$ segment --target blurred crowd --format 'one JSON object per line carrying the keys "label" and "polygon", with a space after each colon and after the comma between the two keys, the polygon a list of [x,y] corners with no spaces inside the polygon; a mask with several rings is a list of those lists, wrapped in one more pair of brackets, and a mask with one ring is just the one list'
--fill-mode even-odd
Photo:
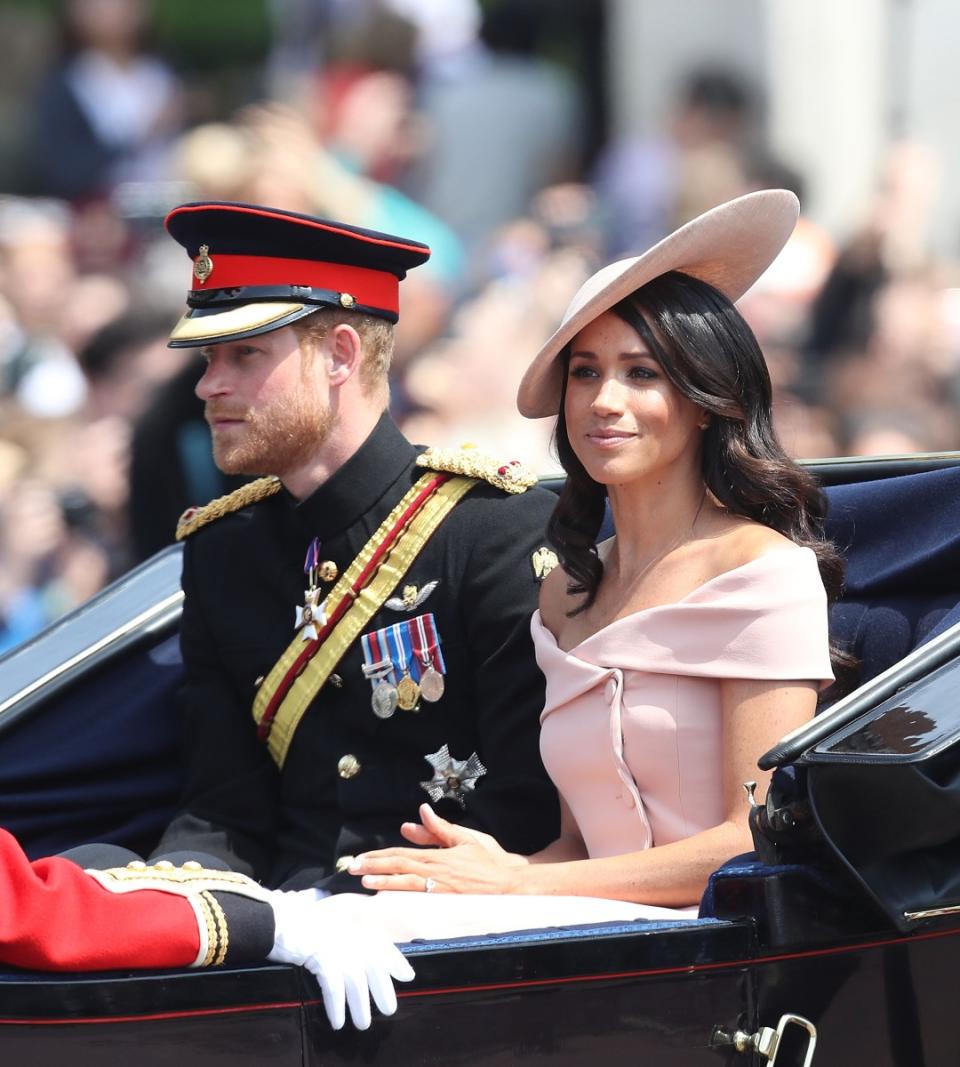
{"label": "blurred crowd", "polygon": [[[671,113],[657,136],[626,136],[598,145],[582,78],[542,48],[543,0],[321,0],[325,46],[310,52],[290,25],[276,35],[262,85],[224,114],[201,114],[189,78],[151,44],[148,0],[67,0],[59,6],[58,42],[24,98],[23,182],[0,198],[0,651],[10,648],[170,541],[179,512],[234,487],[211,464],[208,433],[192,388],[200,372],[194,355],[164,346],[190,281],[190,263],[161,230],[166,209],[190,199],[244,200],[327,217],[427,241],[435,255],[404,282],[392,392],[392,412],[411,439],[443,445],[472,441],[551,472],[550,426],[522,421],[513,408],[518,377],[583,280],[603,262],[641,250],[696,213],[751,189],[787,185],[803,196],[802,177],[778,160],[763,141],[762,100],[730,70],[694,70],[678,85]],[[936,160],[919,145],[895,145],[860,218],[838,239],[804,218],[783,254],[741,304],[771,364],[781,437],[798,458],[960,448],[960,284],[957,264],[932,259],[925,240],[937,186]],[[305,19],[312,4],[295,5]]]}

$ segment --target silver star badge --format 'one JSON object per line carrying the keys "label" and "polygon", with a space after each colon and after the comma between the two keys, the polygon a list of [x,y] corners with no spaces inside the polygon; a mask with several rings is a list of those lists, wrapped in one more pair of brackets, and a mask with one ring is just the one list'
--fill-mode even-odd
{"label": "silver star badge", "polygon": [[433,802],[446,798],[455,800],[461,807],[465,806],[465,793],[474,789],[478,779],[486,773],[486,769],[475,752],[465,761],[457,760],[450,755],[448,746],[444,744],[439,750],[424,757],[434,770],[432,780],[420,782],[421,787],[427,792]]}

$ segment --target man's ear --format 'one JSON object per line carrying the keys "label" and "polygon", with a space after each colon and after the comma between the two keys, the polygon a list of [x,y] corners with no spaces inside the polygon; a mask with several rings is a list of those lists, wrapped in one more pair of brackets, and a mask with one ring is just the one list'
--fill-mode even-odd
{"label": "man's ear", "polygon": [[357,332],[352,326],[342,323],[332,327],[327,334],[327,345],[328,379],[331,386],[342,386],[359,368],[363,357],[362,342]]}

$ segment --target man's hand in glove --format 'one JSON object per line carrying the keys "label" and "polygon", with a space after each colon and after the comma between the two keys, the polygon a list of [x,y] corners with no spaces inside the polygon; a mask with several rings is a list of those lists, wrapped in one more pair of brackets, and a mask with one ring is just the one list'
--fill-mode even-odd
{"label": "man's hand in glove", "polygon": [[325,896],[322,890],[309,889],[291,892],[273,891],[267,895],[275,916],[275,941],[269,960],[303,966],[316,976],[320,986],[326,1012],[334,1030],[344,1027],[346,1006],[357,1029],[368,1029],[371,1023],[370,995],[383,1014],[393,1014],[398,1006],[393,981],[410,981],[415,974],[408,961],[384,933],[368,928],[350,913],[354,901],[367,899],[357,894]]}

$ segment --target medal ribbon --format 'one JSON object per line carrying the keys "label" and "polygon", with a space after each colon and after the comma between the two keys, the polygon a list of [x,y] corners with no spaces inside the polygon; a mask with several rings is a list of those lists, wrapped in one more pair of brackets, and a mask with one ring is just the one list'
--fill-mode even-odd
{"label": "medal ribbon", "polygon": [[319,556],[321,544],[319,538],[315,537],[311,542],[307,550],[304,566],[304,572],[311,581],[311,586],[313,583],[313,575],[316,571],[319,563]]}
{"label": "medal ribbon", "polygon": [[418,666],[418,682],[420,676],[429,666],[441,674],[445,674],[445,666],[436,629],[434,614],[430,612],[411,621],[413,627],[415,623],[414,658]]}
{"label": "medal ribbon", "polygon": [[362,635],[361,643],[366,667],[370,669],[368,675],[372,688],[375,689],[379,681],[388,677],[392,684],[396,683],[392,666],[388,672],[384,666],[383,674],[375,672],[374,668],[387,663],[387,657],[381,645],[381,637],[383,630]]}
{"label": "medal ribbon", "polygon": [[415,682],[419,681],[420,673],[418,665],[413,654],[413,646],[410,631],[410,622],[406,621],[391,625],[385,632],[390,658],[399,672],[400,676],[410,675]]}
{"label": "medal ribbon", "polygon": [[331,608],[317,638],[304,642],[299,634],[281,656],[259,688],[252,710],[260,739],[266,742],[275,761],[282,767],[294,733],[308,707],[350,645],[399,584],[424,545],[452,508],[476,483],[475,479],[431,472],[420,478],[384,521],[338,581],[327,599]]}

